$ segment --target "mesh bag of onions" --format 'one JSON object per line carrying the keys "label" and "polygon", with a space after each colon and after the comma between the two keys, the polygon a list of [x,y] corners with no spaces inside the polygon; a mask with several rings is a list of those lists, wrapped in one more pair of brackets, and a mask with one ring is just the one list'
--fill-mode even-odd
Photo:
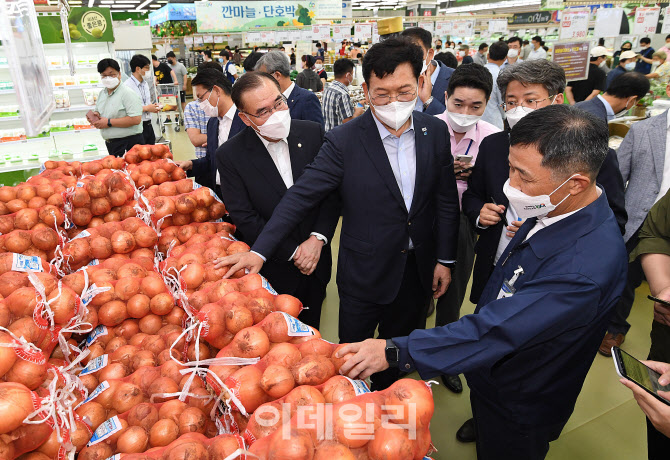
{"label": "mesh bag of onions", "polygon": [[140,163],[145,160],[153,161],[165,158],[169,160],[173,158],[168,146],[164,144],[157,144],[155,145],[136,145],[127,152],[126,153],[123,158],[127,163],[132,164]]}
{"label": "mesh bag of onions", "polygon": [[192,223],[187,225],[167,227],[162,229],[157,246],[157,252],[166,258],[168,254],[168,250],[172,251],[178,246],[184,245],[188,248],[194,245],[205,243],[215,246],[219,244],[219,239],[228,256],[227,248],[236,241],[233,236],[235,232],[235,226],[227,222],[207,222],[205,223]]}
{"label": "mesh bag of onions", "polygon": [[[142,205],[151,212],[152,221],[157,224],[162,219],[161,229],[173,226],[189,225],[192,221],[198,223],[218,221],[227,213],[224,205],[212,190],[206,187],[201,187],[190,192],[172,196],[152,196],[152,190],[143,191]],[[185,182],[191,182],[188,178]],[[158,187],[155,192],[158,193]]]}
{"label": "mesh bag of onions", "polygon": [[[161,159],[156,161],[143,161],[138,164],[129,164],[126,168],[130,175],[136,187],[146,190],[154,186],[166,192],[173,192],[171,193],[159,193],[162,195],[166,194],[177,195],[178,185],[186,188],[181,193],[186,193],[192,190],[192,180],[186,180],[186,173],[171,160],[167,159]],[[165,183],[173,185],[169,186],[157,187]],[[175,183],[175,181],[184,181],[180,182]]]}
{"label": "mesh bag of onions", "polygon": [[222,434],[210,439],[199,433],[188,433],[180,437],[165,447],[150,449],[143,454],[121,454],[118,460],[181,460],[185,459],[194,460],[242,460],[246,458],[252,459],[244,455],[244,444],[242,439],[238,436],[231,434]]}
{"label": "mesh bag of onions", "polygon": [[76,177],[70,176],[64,176],[60,180],[50,180],[45,178],[16,186],[4,186],[0,187],[0,215],[5,215],[15,213],[24,209],[39,209],[47,205],[51,205],[62,209],[64,204],[63,197],[63,193],[70,187],[74,186],[77,181]]}

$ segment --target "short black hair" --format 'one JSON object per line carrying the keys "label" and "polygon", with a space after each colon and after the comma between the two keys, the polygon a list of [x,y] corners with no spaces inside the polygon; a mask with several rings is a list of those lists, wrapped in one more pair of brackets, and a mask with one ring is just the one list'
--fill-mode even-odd
{"label": "short black hair", "polygon": [[418,27],[412,27],[404,30],[401,34],[401,36],[408,38],[415,42],[419,41],[426,50],[431,49],[432,45],[432,34],[428,31],[422,28]]}
{"label": "short black hair", "polygon": [[458,61],[456,57],[452,53],[448,52],[441,52],[436,54],[434,58],[438,61],[442,62],[445,65],[455,70],[458,66]]}
{"label": "short black hair", "polygon": [[651,43],[651,42],[650,38],[646,37],[644,37],[640,39],[640,43],[643,44],[647,44]]}
{"label": "short black hair", "polygon": [[157,61],[159,60],[157,56],[154,54],[152,54],[152,60],[156,60]]}
{"label": "short black hair", "polygon": [[227,45],[223,48],[230,51],[231,49],[229,45]]}
{"label": "short black hair", "polygon": [[224,49],[225,50],[220,51],[219,55],[222,57],[224,57],[228,60],[229,60],[231,59],[231,55],[229,51]]}
{"label": "short black hair", "polygon": [[130,66],[131,72],[135,72],[138,67],[141,68],[151,64],[151,61],[145,56],[140,54],[136,54],[131,58],[130,62]]}
{"label": "short black hair", "polygon": [[267,80],[271,81],[277,88],[281,94],[281,89],[279,84],[273,76],[265,72],[259,71],[252,71],[244,74],[236,80],[235,84],[232,88],[231,98],[236,106],[240,111],[244,111],[244,107],[242,103],[242,97],[246,92],[259,87]]}
{"label": "short black hair", "polygon": [[103,73],[106,69],[110,67],[119,72],[120,72],[120,67],[117,61],[113,59],[109,58],[105,58],[105,59],[100,60],[97,65],[98,74],[99,73]]}
{"label": "short black hair", "polygon": [[452,96],[456,88],[463,87],[483,90],[487,102],[489,100],[493,87],[493,77],[489,70],[483,66],[475,63],[459,65],[451,76],[448,84],[447,95]]}
{"label": "short black hair", "polygon": [[604,120],[577,108],[561,104],[548,106],[531,112],[520,120],[510,132],[510,145],[534,146],[543,157],[541,165],[551,170],[555,180],[563,180],[576,173],[582,172],[588,174],[593,181],[596,177],[604,160],[608,153],[609,130]]}
{"label": "short black hair", "polygon": [[317,42],[316,45],[317,48],[321,48],[322,46],[323,45],[319,42]]}
{"label": "short black hair", "polygon": [[206,50],[202,51],[207,57],[211,58],[212,56],[211,50]]}
{"label": "short black hair", "polygon": [[489,46],[486,42],[480,44],[478,50],[481,51],[489,47]]}
{"label": "short black hair", "polygon": [[490,46],[488,53],[492,61],[503,61],[506,59],[509,49],[507,42],[503,41],[497,41]]}
{"label": "short black hair", "polygon": [[528,45],[529,43],[529,41],[527,40],[523,40],[523,45]]}
{"label": "short black hair", "polygon": [[411,65],[415,78],[419,78],[424,60],[423,55],[423,50],[417,45],[407,39],[401,38],[390,38],[372,46],[365,55],[362,64],[363,74],[365,82],[369,84],[371,76],[373,72],[378,78],[382,78],[389,74],[393,74],[400,64],[407,63]]}
{"label": "short black hair", "polygon": [[354,67],[355,67],[354,63],[349,59],[343,58],[336,61],[333,66],[334,77],[339,78],[345,75],[349,72],[353,71]]}
{"label": "short black hair", "polygon": [[626,99],[635,96],[642,98],[650,91],[650,83],[648,78],[641,73],[632,71],[634,72],[626,72],[613,79],[606,91],[607,94],[617,98]]}
{"label": "short black hair", "polygon": [[221,64],[215,61],[210,61],[206,62],[202,62],[198,67],[197,71],[199,72],[206,69],[212,69],[216,70],[220,72],[223,72],[223,68],[222,68]]}
{"label": "short black hair", "polygon": [[166,58],[176,58],[175,52],[171,51],[166,54]]}
{"label": "short black hair", "polygon": [[254,68],[259,59],[261,58],[263,54],[259,52],[255,51],[251,53],[245,59],[243,63],[243,67],[245,71],[249,72],[253,71]]}
{"label": "short black hair", "polygon": [[305,62],[308,68],[313,68],[316,62],[316,59],[311,55],[303,55],[301,59],[304,63]]}
{"label": "short black hair", "polygon": [[543,45],[544,42],[540,36],[535,36],[530,40],[540,43],[540,45]]}
{"label": "short black hair", "polygon": [[508,39],[507,42],[509,44],[513,42],[518,42],[521,47],[522,43],[522,40],[517,36],[513,36]]}
{"label": "short black hair", "polygon": [[192,86],[197,86],[199,85],[210,89],[216,86],[222,89],[226,95],[231,95],[232,86],[231,82],[223,75],[223,73],[211,68],[206,68],[198,72],[192,81]]}
{"label": "short black hair", "polygon": [[670,35],[668,35],[664,38],[667,40],[670,39]]}

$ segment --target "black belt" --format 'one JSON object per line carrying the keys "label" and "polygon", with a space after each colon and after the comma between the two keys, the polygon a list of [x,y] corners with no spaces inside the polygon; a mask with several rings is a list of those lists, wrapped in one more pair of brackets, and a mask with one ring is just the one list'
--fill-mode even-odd
{"label": "black belt", "polygon": [[144,119],[143,124],[150,124],[153,122],[150,120],[145,120]]}

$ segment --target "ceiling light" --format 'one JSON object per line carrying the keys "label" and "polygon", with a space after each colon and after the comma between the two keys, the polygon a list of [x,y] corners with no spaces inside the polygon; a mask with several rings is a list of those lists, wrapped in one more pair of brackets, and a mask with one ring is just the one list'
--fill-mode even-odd
{"label": "ceiling light", "polygon": [[136,8],[136,11],[140,12],[141,11],[145,11],[147,10],[142,10],[143,8],[153,1],[154,0],[146,0]]}
{"label": "ceiling light", "polygon": [[91,7],[93,7],[94,1],[95,0],[89,0],[88,5],[89,9]]}

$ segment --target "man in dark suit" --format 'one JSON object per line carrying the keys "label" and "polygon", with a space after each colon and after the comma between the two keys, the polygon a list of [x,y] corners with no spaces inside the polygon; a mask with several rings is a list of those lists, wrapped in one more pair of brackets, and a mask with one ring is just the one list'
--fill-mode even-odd
{"label": "man in dark suit", "polygon": [[424,62],[422,69],[422,78],[420,82],[419,97],[417,101],[416,110],[420,112],[424,112],[431,115],[437,115],[445,112],[446,108],[445,103],[445,93],[447,89],[450,77],[455,70],[448,67],[441,62],[433,59],[435,52],[431,46],[432,40],[432,34],[428,31],[418,27],[403,30],[401,35],[408,38],[422,49]]}
{"label": "man in dark suit", "polygon": [[624,116],[626,112],[636,105],[638,101],[646,95],[650,88],[649,80],[642,74],[638,72],[627,72],[615,78],[607,89],[605,93],[597,96],[587,101],[577,103],[576,107],[586,111],[606,121],[610,121],[620,116]]}
{"label": "man in dark suit", "polygon": [[[234,223],[241,232],[247,245],[254,244],[284,194],[302,174],[305,166],[312,162],[322,145],[324,130],[318,123],[290,119],[285,99],[276,80],[266,72],[251,72],[239,78],[233,88],[232,97],[246,127],[241,133],[220,147],[216,154],[221,177],[223,199]],[[331,256],[330,243],[339,217],[336,194],[326,198],[289,231],[261,272],[277,292],[297,296],[307,308],[301,312],[299,320],[319,329],[321,308],[331,273]]]}
{"label": "man in dark suit", "polygon": [[[470,301],[478,304],[483,291],[501,255],[523,222],[511,206],[502,188],[509,176],[509,130],[487,136],[480,145],[476,168],[474,168],[468,182],[468,189],[463,193],[462,203],[463,211],[480,235],[474,249],[477,255],[473,273]],[[546,60],[529,60],[508,67],[501,72],[497,82],[505,104],[508,123],[512,129],[521,118],[532,111],[554,104],[563,104],[563,94],[565,87],[565,74],[561,66]],[[615,156],[610,153],[606,157],[595,180],[604,190],[621,230],[625,227],[626,217],[623,194],[624,186]],[[464,442],[474,442],[474,427],[472,419],[463,425],[457,434],[458,439]]]}
{"label": "man in dark suit", "polygon": [[220,183],[221,183],[217,169],[216,158],[216,150],[230,138],[242,130],[245,126],[240,117],[231,97],[232,85],[222,72],[214,69],[203,69],[193,78],[192,83],[194,94],[205,114],[211,117],[207,123],[207,144],[205,157],[179,162],[179,166],[186,171],[189,177],[194,177],[196,182],[213,190],[221,197]]}
{"label": "man in dark suit", "polygon": [[[450,268],[455,261],[459,218],[459,206],[448,133],[445,122],[413,110],[417,100],[423,53],[419,47],[404,39],[390,38],[371,47],[363,61],[364,91],[372,109],[363,115],[328,132],[320,152],[293,187],[286,193],[250,252],[220,259],[217,266],[232,265],[229,275],[241,268],[248,268],[252,273],[260,270],[264,259],[276,253],[288,233],[326,197],[335,191],[340,196],[343,215],[337,276],[340,303],[339,315],[339,338],[341,342],[356,342],[373,336],[378,326],[381,339],[425,327],[427,305],[431,290],[436,298],[444,293],[450,282]],[[400,375],[395,368],[372,376],[373,387],[376,391],[390,386]]]}
{"label": "man in dark suit", "polygon": [[278,51],[270,51],[262,56],[253,69],[258,70],[271,74],[279,83],[282,92],[287,100],[290,113],[292,119],[313,121],[319,123],[323,126],[325,125],[322,112],[321,105],[317,96],[313,93],[296,85],[290,78],[290,67],[289,60],[285,53]]}

